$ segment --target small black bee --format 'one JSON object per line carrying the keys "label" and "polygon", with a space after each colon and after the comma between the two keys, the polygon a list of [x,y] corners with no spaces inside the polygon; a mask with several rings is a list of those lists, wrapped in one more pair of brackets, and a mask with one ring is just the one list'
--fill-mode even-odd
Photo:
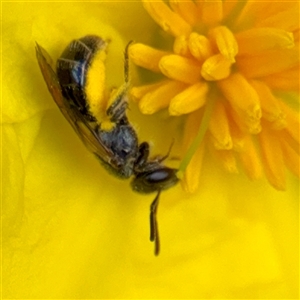
{"label": "small black bee", "polygon": [[131,185],[132,189],[140,193],[147,193],[158,192],[150,208],[150,240],[155,243],[155,255],[159,255],[159,239],[156,215],[159,198],[161,191],[170,188],[178,182],[177,169],[169,168],[161,164],[168,154],[161,158],[149,159],[149,144],[145,142],[139,144],[137,134],[128,120],[126,113],[128,102],[128,89],[129,85],[128,72],[128,44],[125,50],[125,60],[124,64],[125,82],[106,111],[106,116],[113,126],[109,130],[101,128],[101,122],[95,116],[91,110],[86,88],[88,73],[97,53],[106,49],[107,43],[98,36],[90,35],[71,42],[63,52],[57,63],[55,72],[51,66],[51,58],[40,45],[36,44],[36,56],[46,84],[54,100],[63,114],[86,146],[110,172],[119,177],[124,179],[134,176]]}

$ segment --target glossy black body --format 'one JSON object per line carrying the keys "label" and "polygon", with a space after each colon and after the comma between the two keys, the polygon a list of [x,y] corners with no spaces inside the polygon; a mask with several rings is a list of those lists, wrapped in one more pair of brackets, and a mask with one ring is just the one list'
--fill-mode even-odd
{"label": "glossy black body", "polygon": [[[176,169],[166,167],[161,163],[166,157],[159,159],[149,159],[149,146],[147,142],[139,143],[137,135],[127,118],[126,112],[128,104],[127,88],[128,84],[124,85],[124,89],[116,98],[106,112],[107,116],[114,125],[110,131],[101,130],[101,120],[97,120],[89,109],[89,103],[85,91],[86,76],[89,68],[97,51],[104,51],[108,44],[98,36],[87,36],[80,39],[72,41],[63,52],[57,62],[56,73],[50,63],[50,57],[43,48],[37,45],[36,50],[37,57],[42,73],[53,98],[64,115],[87,147],[102,163],[112,173],[121,178],[133,177],[131,184],[132,189],[140,193],[147,193],[158,192],[152,204],[150,217],[151,227],[150,239],[156,243],[155,254],[159,253],[159,243],[156,220],[156,211],[160,192],[173,186],[178,182]],[[128,56],[126,47],[125,56],[125,83],[128,78]]]}

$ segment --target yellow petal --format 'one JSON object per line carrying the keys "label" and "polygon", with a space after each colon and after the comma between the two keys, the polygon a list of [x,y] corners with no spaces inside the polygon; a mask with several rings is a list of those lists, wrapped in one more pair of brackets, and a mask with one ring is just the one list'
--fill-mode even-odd
{"label": "yellow petal", "polygon": [[293,31],[299,28],[299,5],[297,5],[297,6],[291,9],[282,11],[278,10],[278,12],[268,17],[263,19],[256,23],[256,27],[269,27],[278,28],[290,31]]}
{"label": "yellow petal", "polygon": [[250,119],[236,110],[232,107],[228,105],[227,111],[231,118],[237,126],[239,131],[246,133],[254,134],[258,134],[261,130],[262,127],[261,126],[260,119]]}
{"label": "yellow petal", "polygon": [[278,90],[297,91],[299,90],[300,79],[299,78],[299,64],[295,67],[275,74],[272,74],[263,78],[264,80],[270,87]]}
{"label": "yellow petal", "polygon": [[230,108],[229,111],[227,106],[227,117],[229,121],[230,128],[230,132],[233,144],[233,150],[236,152],[242,152],[245,146],[245,139],[247,135],[240,128],[233,119],[231,114],[230,113]]}
{"label": "yellow petal", "polygon": [[129,55],[135,64],[144,68],[145,68],[154,72],[160,72],[159,65],[158,67],[159,63],[160,60],[163,56],[168,54],[167,52],[159,50],[143,44],[137,43],[138,44],[134,44],[129,47]]}
{"label": "yellow petal", "polygon": [[226,78],[230,75],[231,71],[231,66],[232,64],[230,60],[229,60],[221,54],[216,54],[206,59],[201,68],[201,74],[204,79],[210,81],[214,81],[221,80]]}
{"label": "yellow petal", "polygon": [[133,100],[139,100],[148,93],[150,93],[154,91],[158,88],[165,84],[165,81],[161,81],[163,82],[154,83],[154,84],[145,85],[137,87],[133,87],[130,91],[130,93],[132,97]]}
{"label": "yellow petal", "polygon": [[271,185],[273,185],[276,189],[281,190],[285,190],[285,171],[282,151],[278,137],[275,132],[268,129],[267,126],[263,126],[263,129],[259,135],[260,144],[261,146],[262,160],[264,167],[265,174]]}
{"label": "yellow petal", "polygon": [[201,9],[202,7],[202,16],[201,20],[204,24],[208,25],[212,25],[221,22],[221,21],[223,17],[223,4],[221,0],[205,0],[200,4],[202,4]]}
{"label": "yellow petal", "polygon": [[169,110],[170,115],[176,116],[178,115],[185,114],[189,113],[198,109],[204,105],[206,101],[206,97],[208,90],[208,85],[204,82],[200,82],[190,86],[177,95],[173,98],[172,98],[170,103]]}
{"label": "yellow petal", "polygon": [[[200,177],[202,168],[202,164],[204,152],[204,147],[205,143],[203,140],[197,148],[189,162],[188,166],[185,169],[183,178],[181,182],[184,190],[190,193],[195,192],[198,188],[200,181]],[[183,146],[183,153],[187,152],[198,133],[201,122],[204,113],[200,110],[188,116],[185,125],[184,135],[182,144]]]}
{"label": "yellow petal", "polygon": [[174,41],[173,48],[174,53],[183,56],[189,56],[191,55],[189,51],[188,43],[188,39],[187,36],[181,35],[182,36],[177,36]]}
{"label": "yellow petal", "polygon": [[256,80],[252,80],[250,83],[255,90],[259,97],[261,106],[263,113],[263,117],[269,121],[270,122],[278,121],[279,120],[283,120],[285,117],[280,107],[279,100],[276,99],[271,90],[264,82]]}
{"label": "yellow petal", "polygon": [[246,54],[254,54],[263,51],[267,50],[280,49],[291,49],[294,45],[294,38],[293,33],[281,29],[275,28],[253,28],[248,30],[241,32],[235,35],[237,41],[239,46],[239,55]]}
{"label": "yellow petal", "polygon": [[213,144],[216,149],[219,150],[221,149],[226,150],[232,149],[233,145],[232,139],[230,133],[228,120],[224,106],[221,101],[216,101],[211,117],[209,125],[209,130],[213,139]]}
{"label": "yellow petal", "polygon": [[285,140],[281,141],[281,146],[283,154],[284,161],[286,165],[296,176],[300,177],[300,160],[299,153],[296,152]]}
{"label": "yellow petal", "polygon": [[255,25],[258,24],[264,20],[265,20],[282,12],[292,10],[297,11],[299,14],[299,3],[296,1],[291,1],[287,0],[289,1],[266,1],[266,4],[261,11],[261,13],[256,17],[258,17],[256,22]]}
{"label": "yellow petal", "polygon": [[234,152],[231,150],[215,150],[213,152],[215,156],[220,162],[221,164],[227,172],[232,173],[238,174],[239,173],[235,156],[234,157]]}
{"label": "yellow petal", "polygon": [[187,0],[183,1],[177,0],[170,0],[169,2],[172,9],[182,17],[188,24],[193,25],[199,20],[199,14],[197,10],[197,6],[195,4],[192,0]]}
{"label": "yellow petal", "polygon": [[204,143],[201,143],[200,145],[194,154],[184,174],[184,176],[181,182],[184,190],[189,193],[193,193],[196,192],[199,186],[202,167],[203,158],[204,154]]}
{"label": "yellow petal", "polygon": [[239,1],[237,0],[224,0],[223,3],[223,14],[224,18],[228,18],[227,17],[235,8]]}
{"label": "yellow petal", "polygon": [[170,101],[174,96],[183,91],[186,86],[183,83],[174,81],[166,81],[158,88],[157,88],[151,92],[147,93],[139,102],[139,107],[142,113],[147,114],[152,114],[164,108],[168,107]]}
{"label": "yellow petal", "polygon": [[300,140],[299,129],[300,131],[300,126],[299,121],[300,123],[299,116],[299,111],[296,111],[291,108],[283,102],[280,102],[280,106],[286,116],[287,127],[286,129],[288,132],[297,143],[299,144]]}
{"label": "yellow petal", "polygon": [[254,78],[266,76],[286,70],[294,67],[299,65],[299,48],[297,47],[292,48],[294,49],[274,50],[266,51],[265,53],[257,55],[249,55],[241,57],[237,55],[237,65],[241,73],[250,78]]}
{"label": "yellow petal", "polygon": [[146,0],[143,0],[144,7],[155,21],[159,25],[160,25],[163,30],[173,35],[174,36],[187,35],[191,32],[191,28],[189,24],[182,18],[177,14],[170,9],[163,1],[159,0],[154,2]]}
{"label": "yellow petal", "polygon": [[162,73],[169,78],[190,84],[193,84],[197,82],[201,79],[200,71],[200,67],[197,61],[177,55],[167,55],[160,60],[159,67]]}
{"label": "yellow petal", "polygon": [[234,110],[240,115],[248,121],[252,122],[258,121],[261,117],[261,110],[259,101],[259,97],[254,89],[244,77],[240,73],[236,73],[225,79],[218,82],[218,86],[219,86],[223,94],[230,103]]}
{"label": "yellow petal", "polygon": [[238,153],[240,160],[247,175],[251,180],[259,179],[262,175],[262,166],[260,158],[260,156],[251,136],[247,135],[244,139],[243,150]]}
{"label": "yellow petal", "polygon": [[237,54],[239,50],[238,49],[238,44],[231,30],[224,26],[218,26],[213,29],[209,32],[209,36],[214,39],[215,42],[221,54],[225,57],[231,62],[235,62],[235,57]]}
{"label": "yellow petal", "polygon": [[196,32],[192,32],[189,37],[188,44],[189,49],[191,53],[194,57],[200,61],[207,58],[212,55],[212,50],[210,42],[206,36],[202,35],[201,35]]}

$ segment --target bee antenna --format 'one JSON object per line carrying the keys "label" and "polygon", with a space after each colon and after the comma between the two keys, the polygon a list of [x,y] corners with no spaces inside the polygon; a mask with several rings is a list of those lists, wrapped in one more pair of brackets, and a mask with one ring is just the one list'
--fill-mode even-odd
{"label": "bee antenna", "polygon": [[160,244],[158,228],[157,220],[156,215],[157,217],[157,209],[159,201],[159,197],[161,192],[161,190],[159,190],[158,193],[155,198],[151,204],[150,209],[150,241],[155,243],[155,250],[154,252],[156,256],[159,254],[160,248]]}
{"label": "bee antenna", "polygon": [[132,40],[126,45],[124,55],[124,75],[125,85],[128,86],[129,84],[129,57],[128,53],[129,47],[133,42],[133,40]]}

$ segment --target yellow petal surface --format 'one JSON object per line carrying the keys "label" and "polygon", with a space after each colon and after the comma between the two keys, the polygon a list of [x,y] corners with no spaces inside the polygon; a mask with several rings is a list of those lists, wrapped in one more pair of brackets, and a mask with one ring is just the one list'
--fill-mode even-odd
{"label": "yellow petal surface", "polygon": [[267,76],[276,73],[284,71],[299,65],[299,47],[295,47],[293,49],[277,50],[271,50],[261,54],[237,57],[237,64],[240,71],[246,76],[252,78]]}
{"label": "yellow petal surface", "polygon": [[199,19],[199,15],[200,15],[196,5],[192,0],[187,0],[183,1],[177,0],[170,0],[169,2],[172,9],[182,17],[188,24],[193,25],[197,23]]}
{"label": "yellow petal surface", "polygon": [[172,98],[179,93],[183,91],[186,87],[183,83],[174,81],[166,81],[158,88],[146,94],[145,95],[139,102],[139,107],[141,111],[145,114],[152,114],[164,108],[168,107],[169,104]]}
{"label": "yellow petal surface", "polygon": [[159,67],[161,71],[164,75],[168,77],[182,82],[191,84],[195,83],[199,81],[201,77],[200,72],[200,67],[197,62],[197,61],[177,55],[167,55],[160,60]]}
{"label": "yellow petal surface", "polygon": [[227,59],[227,58],[220,54],[217,54],[212,56],[205,60],[201,68],[201,74],[204,79],[208,81],[214,81],[221,80],[226,78],[230,75],[231,69],[231,65],[232,65],[231,61]]}
{"label": "yellow petal surface", "polygon": [[269,75],[269,76],[264,77],[264,81],[272,88],[281,90],[294,91],[298,91],[299,89],[300,80],[299,75],[299,65],[297,65],[297,66],[285,71]]}
{"label": "yellow petal surface", "polygon": [[213,1],[209,0],[204,0],[201,7],[202,12],[202,16],[201,20],[204,24],[209,25],[215,24],[221,21],[223,17],[223,8],[222,6],[223,4],[221,0],[217,0]]}
{"label": "yellow petal surface", "polygon": [[299,5],[297,5],[297,6],[287,10],[283,10],[279,11],[275,14],[263,19],[256,23],[257,28],[258,27],[273,27],[282,29],[290,31],[293,31],[299,28],[299,24],[298,20],[299,16]]}
{"label": "yellow petal surface", "polygon": [[225,79],[218,82],[218,84],[223,93],[226,98],[230,103],[235,111],[246,118],[250,121],[258,121],[261,117],[261,110],[259,101],[259,97],[254,89],[244,77],[240,73],[236,73]]}
{"label": "yellow petal surface", "polygon": [[290,49],[294,47],[294,38],[293,33],[281,29],[273,28],[254,28],[242,32],[235,35],[239,46],[239,55],[248,54],[254,54],[263,51],[267,50],[280,49]]}
{"label": "yellow petal surface", "polygon": [[173,98],[172,98],[170,103],[169,110],[170,115],[179,115],[189,113],[198,109],[204,105],[206,101],[206,97],[208,90],[208,86],[205,82],[201,82],[190,86],[182,92],[178,94]]}
{"label": "yellow petal surface", "polygon": [[213,143],[215,148],[220,150],[221,149],[225,150],[226,149],[231,149],[233,146],[232,139],[230,133],[229,124],[224,105],[220,101],[216,101],[216,103],[213,111],[212,114],[209,126],[209,130],[213,138]]}
{"label": "yellow petal surface", "polygon": [[286,186],[285,177],[285,172],[284,167],[283,156],[278,137],[274,132],[266,128],[264,128],[259,135],[263,161],[265,173],[269,181],[276,189],[281,190],[285,190]]}
{"label": "yellow petal surface", "polygon": [[145,45],[137,43],[129,47],[129,55],[133,62],[137,65],[148,69],[155,72],[159,72],[160,71],[159,66],[159,62],[162,57],[168,53],[164,51],[161,51]]}
{"label": "yellow petal surface", "polygon": [[146,0],[143,0],[144,7],[151,16],[161,27],[165,31],[170,33],[175,36],[186,35],[190,33],[191,29],[190,25],[182,18],[177,14],[172,11],[164,2],[160,0],[154,2]]}
{"label": "yellow petal surface", "polygon": [[247,135],[245,139],[243,141],[243,149],[238,154],[241,162],[248,177],[253,180],[256,179],[260,178],[262,175],[262,167],[259,153],[257,147],[255,146],[251,136]]}
{"label": "yellow petal surface", "polygon": [[238,49],[238,44],[232,32],[225,26],[220,26],[213,28],[209,33],[210,37],[214,39],[220,53],[230,61],[235,63],[235,57],[237,54],[239,50]]}
{"label": "yellow petal surface", "polygon": [[255,82],[254,80],[249,83],[254,87],[254,88],[258,95],[263,113],[263,117],[267,119],[268,121],[273,122],[275,121],[284,119],[285,117],[280,106],[280,100],[276,99],[277,98],[273,95],[271,90],[264,82],[256,80]]}
{"label": "yellow petal surface", "polygon": [[188,43],[189,49],[192,55],[200,61],[209,57],[212,53],[212,49],[210,42],[206,36],[198,34],[199,33],[193,32],[189,35],[189,39]]}

